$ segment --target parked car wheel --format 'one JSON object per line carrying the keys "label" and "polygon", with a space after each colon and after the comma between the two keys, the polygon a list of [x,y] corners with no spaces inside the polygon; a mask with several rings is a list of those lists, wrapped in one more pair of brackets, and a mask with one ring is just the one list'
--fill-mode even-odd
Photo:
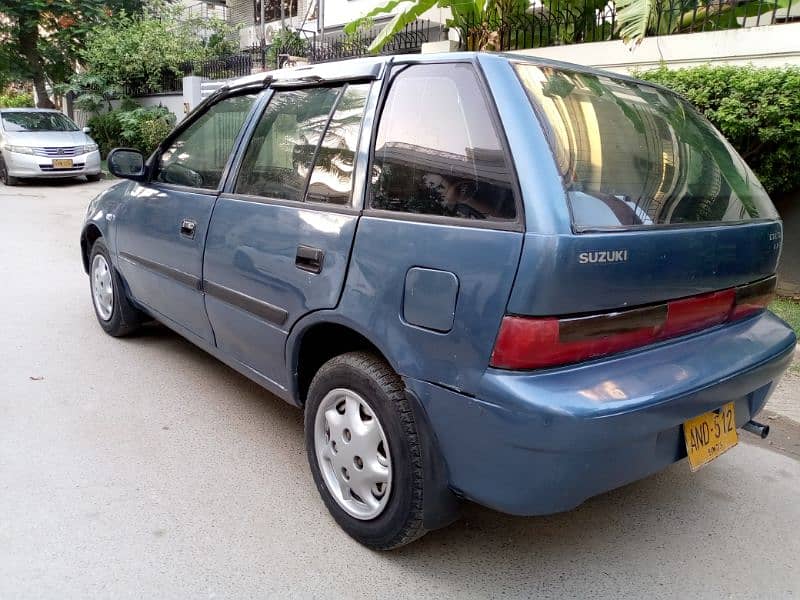
{"label": "parked car wheel", "polygon": [[2,181],[4,185],[9,186],[14,186],[18,185],[19,181],[17,177],[12,176],[8,174],[7,168],[1,157],[0,160],[0,181]]}
{"label": "parked car wheel", "polygon": [[307,455],[315,483],[329,511],[340,526],[357,541],[372,549],[387,550],[412,542],[426,532],[423,526],[423,475],[421,451],[411,407],[406,399],[402,380],[385,361],[368,352],[352,352],[335,357],[323,365],[312,380],[306,405],[305,428]]}
{"label": "parked car wheel", "polygon": [[123,285],[119,275],[113,267],[107,247],[101,237],[96,240],[92,247],[90,255],[90,287],[94,310],[100,325],[106,333],[115,337],[119,337],[127,335],[138,329],[143,319],[142,313],[131,304],[125,294]]}
{"label": "parked car wheel", "polygon": [[102,175],[103,174],[100,173],[96,174],[88,174],[85,176],[88,182],[97,182],[101,180],[102,179]]}

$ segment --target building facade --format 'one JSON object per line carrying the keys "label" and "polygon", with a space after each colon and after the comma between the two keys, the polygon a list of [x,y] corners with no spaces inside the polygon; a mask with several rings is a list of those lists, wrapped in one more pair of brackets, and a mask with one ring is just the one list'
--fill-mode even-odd
{"label": "building facade", "polygon": [[[284,0],[283,15],[281,15],[281,0],[226,0],[229,21],[240,26],[240,47],[245,48],[258,44],[263,39],[268,43],[273,35],[282,28],[282,16],[284,26],[292,30],[304,32],[318,36],[338,32],[348,23],[367,13],[379,5],[385,4],[385,0]],[[448,9],[432,9],[421,15],[420,19],[429,21],[432,25],[441,27],[451,15]],[[387,16],[374,20],[377,27],[386,22],[391,16]]]}

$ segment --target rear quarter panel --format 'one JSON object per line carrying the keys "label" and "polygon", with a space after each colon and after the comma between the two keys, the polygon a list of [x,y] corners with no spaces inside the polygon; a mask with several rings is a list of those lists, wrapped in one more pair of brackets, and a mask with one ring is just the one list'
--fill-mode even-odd
{"label": "rear quarter panel", "polygon": [[[373,339],[400,374],[470,392],[476,389],[488,363],[511,288],[522,245],[522,233],[388,219],[364,216],[359,222],[346,284],[338,313]],[[403,305],[407,273],[415,266],[454,274],[458,280],[458,291],[452,329],[446,332],[438,332],[411,324],[404,318]]]}

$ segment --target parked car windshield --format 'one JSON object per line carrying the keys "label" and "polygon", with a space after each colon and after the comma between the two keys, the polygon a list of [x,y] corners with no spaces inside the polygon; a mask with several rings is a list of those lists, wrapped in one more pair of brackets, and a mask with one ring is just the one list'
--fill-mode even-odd
{"label": "parked car windshield", "polygon": [[778,218],[768,196],[749,168],[722,136],[685,101],[674,93],[644,83],[529,64],[516,64],[515,68],[538,114],[543,117],[558,168],[564,180],[574,226],[578,231],[637,227],[728,222]]}
{"label": "parked car windshield", "polygon": [[1,113],[4,130],[11,132],[28,132],[51,131],[77,131],[78,127],[68,118],[62,114],[57,112],[40,112],[36,111],[24,112],[25,111],[13,112],[8,111]]}

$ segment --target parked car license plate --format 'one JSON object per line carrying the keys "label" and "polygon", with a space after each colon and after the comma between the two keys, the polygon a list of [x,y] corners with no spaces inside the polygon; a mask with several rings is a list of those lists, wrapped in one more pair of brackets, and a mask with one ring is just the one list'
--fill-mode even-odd
{"label": "parked car license plate", "polygon": [[52,168],[73,168],[73,159],[52,159]]}
{"label": "parked car license plate", "polygon": [[702,414],[687,421],[683,424],[684,436],[691,470],[695,471],[715,459],[738,443],[738,435],[735,423],[734,403],[731,402],[714,411]]}

